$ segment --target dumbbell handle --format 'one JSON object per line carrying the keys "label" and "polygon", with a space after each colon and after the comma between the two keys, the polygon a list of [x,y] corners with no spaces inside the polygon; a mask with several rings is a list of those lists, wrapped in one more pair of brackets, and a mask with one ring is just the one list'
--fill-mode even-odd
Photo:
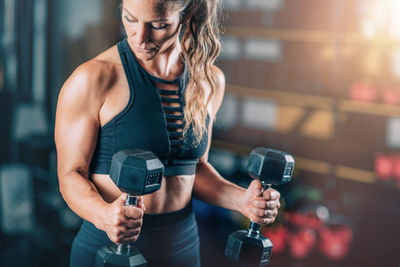
{"label": "dumbbell handle", "polygon": [[137,197],[135,196],[131,196],[133,195],[128,194],[124,204],[126,206],[137,206]]}
{"label": "dumbbell handle", "polygon": [[[260,234],[260,225],[256,223],[254,223],[251,219],[250,222],[250,226],[248,230],[248,235],[251,236],[255,236]],[[269,189],[271,188],[271,184],[267,184],[263,182],[261,182],[262,184],[262,188],[261,193],[262,195],[264,191]]]}
{"label": "dumbbell handle", "polygon": [[[118,254],[126,254],[130,253],[131,249],[133,249],[133,246],[132,248],[131,243],[121,243],[116,247],[116,251],[114,251]],[[128,194],[124,204],[126,206],[137,206],[137,197],[132,195]]]}

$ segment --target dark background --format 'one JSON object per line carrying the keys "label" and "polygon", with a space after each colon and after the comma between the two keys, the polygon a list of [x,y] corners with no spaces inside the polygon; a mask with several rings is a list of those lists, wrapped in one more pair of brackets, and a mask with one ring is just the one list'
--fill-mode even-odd
{"label": "dark background", "polygon": [[[261,230],[275,243],[270,266],[400,266],[400,214],[399,210],[400,172],[400,1],[393,0],[224,0],[224,18],[223,51],[217,63],[226,75],[226,95],[215,125],[210,161],[228,179],[245,187],[250,182],[245,170],[248,153],[257,146],[271,147],[293,154],[297,161],[292,183],[276,187],[282,194],[282,208],[276,223]],[[62,84],[77,66],[119,41],[123,37],[117,1],[109,0],[0,0],[0,266],[67,266],[71,242],[80,225],[80,220],[67,206],[59,194],[56,170],[56,153],[53,139],[54,119],[57,97]],[[248,221],[238,214],[193,200],[200,231],[203,266],[237,266],[224,257],[225,242],[231,232],[248,226]],[[345,251],[341,256],[329,257],[329,251],[335,251],[334,245]],[[336,232],[340,226],[351,230],[350,237]],[[321,229],[328,229],[332,235],[328,239]],[[312,220],[321,226],[312,227]]]}

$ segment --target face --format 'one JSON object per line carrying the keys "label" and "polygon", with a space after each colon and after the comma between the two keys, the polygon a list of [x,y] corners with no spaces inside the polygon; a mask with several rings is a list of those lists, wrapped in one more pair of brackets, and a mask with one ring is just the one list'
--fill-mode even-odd
{"label": "face", "polygon": [[146,61],[152,59],[158,55],[163,53],[176,44],[179,37],[179,33],[181,28],[180,15],[180,10],[178,5],[171,4],[167,5],[163,4],[164,0],[124,0],[122,7],[122,20],[127,36],[128,41],[130,44],[133,51],[138,59]]}

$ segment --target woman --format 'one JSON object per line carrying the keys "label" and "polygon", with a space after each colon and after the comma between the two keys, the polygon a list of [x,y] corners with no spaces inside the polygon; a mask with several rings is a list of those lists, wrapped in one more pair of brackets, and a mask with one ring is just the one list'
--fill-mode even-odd
{"label": "woman", "polygon": [[[71,252],[71,266],[92,266],[96,251],[108,243],[134,242],[151,266],[200,266],[199,247],[197,227],[191,207],[192,192],[199,198],[209,203],[240,212],[257,223],[268,224],[274,222],[279,206],[279,193],[272,189],[260,194],[261,184],[254,180],[246,190],[223,179],[207,161],[208,152],[210,147],[212,123],[222,101],[225,83],[223,73],[213,64],[220,51],[218,35],[218,0],[123,0],[121,6],[123,23],[126,33],[126,39],[78,67],[64,85],[59,96],[56,119],[55,135],[58,157],[58,173],[61,193],[70,208],[85,220],[74,241]],[[161,189],[152,194],[141,197],[137,208],[122,205],[126,196],[113,183],[108,174],[112,155],[120,150],[138,148],[152,151],[161,159],[166,167]]]}

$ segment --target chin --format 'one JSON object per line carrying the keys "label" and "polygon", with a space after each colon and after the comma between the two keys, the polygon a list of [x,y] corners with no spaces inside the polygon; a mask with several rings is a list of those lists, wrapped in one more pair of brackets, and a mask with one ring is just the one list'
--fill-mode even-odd
{"label": "chin", "polygon": [[150,53],[146,54],[140,53],[135,53],[136,58],[142,61],[147,61],[151,60],[155,57],[155,53]]}
{"label": "chin", "polygon": [[157,51],[151,50],[153,51],[147,52],[143,52],[136,50],[134,50],[135,55],[138,59],[143,60],[148,60],[152,59],[157,55]]}

